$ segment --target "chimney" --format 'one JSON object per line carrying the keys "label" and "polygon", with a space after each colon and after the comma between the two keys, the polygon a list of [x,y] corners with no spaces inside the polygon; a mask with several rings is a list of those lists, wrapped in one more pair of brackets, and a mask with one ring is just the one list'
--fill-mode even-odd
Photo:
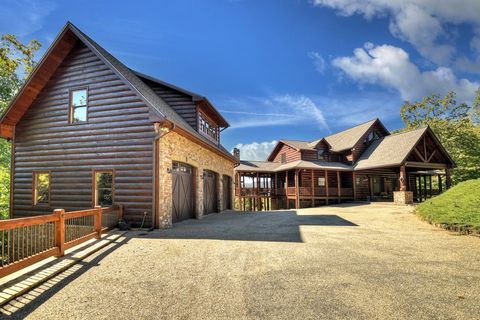
{"label": "chimney", "polygon": [[240,150],[238,148],[234,148],[232,153],[235,158],[239,161],[240,161]]}

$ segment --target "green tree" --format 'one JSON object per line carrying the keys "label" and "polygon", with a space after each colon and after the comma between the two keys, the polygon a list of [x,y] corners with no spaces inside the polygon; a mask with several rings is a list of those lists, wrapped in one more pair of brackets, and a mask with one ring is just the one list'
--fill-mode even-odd
{"label": "green tree", "polygon": [[442,97],[436,94],[423,98],[423,100],[415,103],[405,102],[401,109],[401,116],[405,124],[406,129],[413,129],[429,125],[457,164],[457,168],[453,171],[452,178],[454,183],[466,180],[480,177],[480,128],[476,119],[479,105],[480,105],[480,90],[478,90],[475,97],[474,102],[470,105],[466,103],[457,103],[454,92],[450,92],[446,96]]}
{"label": "green tree", "polygon": [[[30,74],[35,66],[34,56],[40,47],[40,43],[34,39],[27,44],[22,44],[14,35],[8,34],[0,37],[0,115],[4,112],[11,100],[18,91],[28,75]],[[10,143],[4,139],[0,139],[0,218],[8,216],[8,212],[10,185],[10,171],[11,147]]]}

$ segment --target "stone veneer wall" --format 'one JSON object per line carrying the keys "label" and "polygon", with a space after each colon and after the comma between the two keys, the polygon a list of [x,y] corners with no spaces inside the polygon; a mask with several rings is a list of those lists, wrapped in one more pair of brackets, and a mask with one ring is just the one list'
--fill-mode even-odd
{"label": "stone veneer wall", "polygon": [[393,192],[394,196],[394,203],[397,204],[413,204],[413,192],[409,191],[395,191]]}
{"label": "stone veneer wall", "polygon": [[[172,174],[169,172],[172,167],[172,162],[175,161],[186,163],[194,167],[195,198],[195,214],[197,219],[203,218],[203,179],[201,179],[204,170],[210,170],[217,173],[217,195],[219,212],[224,210],[222,176],[226,175],[230,176],[232,183],[231,190],[234,191],[234,163],[199,145],[174,132],[171,132],[159,139],[159,187],[158,216],[157,216],[159,228],[169,228],[172,224]],[[231,200],[232,206],[234,202],[232,191]]]}

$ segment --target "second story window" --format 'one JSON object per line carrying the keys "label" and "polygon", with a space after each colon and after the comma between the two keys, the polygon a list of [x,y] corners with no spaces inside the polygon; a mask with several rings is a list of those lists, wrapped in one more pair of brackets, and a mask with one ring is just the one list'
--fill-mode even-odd
{"label": "second story window", "polygon": [[286,153],[282,153],[280,157],[281,164],[282,163],[286,163]]}
{"label": "second story window", "polygon": [[219,140],[219,131],[218,126],[217,126],[203,115],[202,113],[199,113],[199,132],[211,140],[215,141],[213,142],[218,142]]}
{"label": "second story window", "polygon": [[368,135],[364,142],[364,144],[369,144],[376,140],[380,138],[379,134],[375,131],[371,131]]}
{"label": "second story window", "polygon": [[87,121],[88,105],[87,106],[88,100],[88,94],[87,89],[81,89],[77,90],[72,90],[70,93],[70,120],[69,118],[70,123],[74,123],[85,122]]}
{"label": "second story window", "polygon": [[319,149],[317,152],[317,159],[319,160],[326,161],[327,159],[327,151],[324,149]]}

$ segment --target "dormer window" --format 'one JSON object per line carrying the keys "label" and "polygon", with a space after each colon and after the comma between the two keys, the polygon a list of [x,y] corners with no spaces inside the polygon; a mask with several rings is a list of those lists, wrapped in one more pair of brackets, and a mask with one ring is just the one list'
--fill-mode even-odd
{"label": "dormer window", "polygon": [[327,150],[323,149],[319,149],[317,152],[317,159],[320,160],[325,161],[327,160],[327,156],[328,156]]}
{"label": "dormer window", "polygon": [[203,114],[199,111],[199,125],[198,123],[199,132],[211,140],[217,143],[219,140],[219,130],[218,126],[214,124],[214,122],[209,119]]}
{"label": "dormer window", "polygon": [[79,89],[70,91],[70,97],[69,101],[70,107],[69,115],[70,117],[68,122],[73,123],[86,122],[87,120],[88,96],[87,89]]}
{"label": "dormer window", "polygon": [[364,144],[370,144],[374,141],[380,138],[379,134],[375,131],[371,131],[368,135],[364,142]]}

